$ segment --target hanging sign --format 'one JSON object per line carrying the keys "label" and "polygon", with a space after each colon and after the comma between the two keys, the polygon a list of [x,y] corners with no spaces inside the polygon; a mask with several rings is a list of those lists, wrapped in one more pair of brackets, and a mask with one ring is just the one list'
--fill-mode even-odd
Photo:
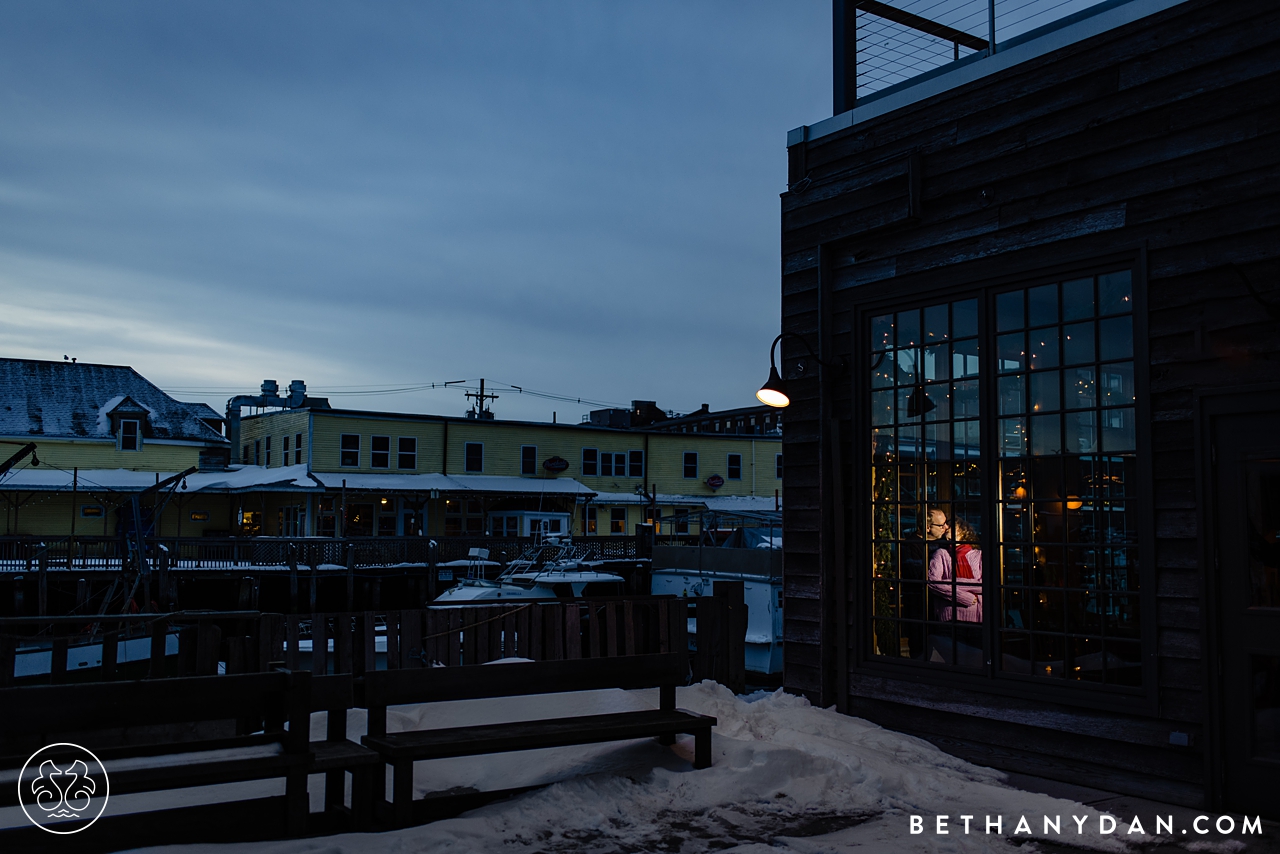
{"label": "hanging sign", "polygon": [[548,459],[543,462],[543,468],[548,471],[553,473],[557,473],[565,471],[569,468],[569,462],[565,459],[557,456]]}
{"label": "hanging sign", "polygon": [[714,490],[724,486],[724,478],[717,474],[714,474],[706,479],[705,483]]}

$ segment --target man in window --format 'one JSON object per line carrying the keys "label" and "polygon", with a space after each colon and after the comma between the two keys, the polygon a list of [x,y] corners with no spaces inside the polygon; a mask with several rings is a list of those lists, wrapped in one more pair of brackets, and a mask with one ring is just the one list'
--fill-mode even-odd
{"label": "man in window", "polygon": [[[952,551],[952,543],[946,539],[951,527],[944,512],[938,509],[931,509],[928,529],[930,538],[937,542],[931,552],[928,571],[929,589],[933,593],[934,619],[942,621],[982,622],[981,582],[981,553],[971,542],[961,543]],[[957,520],[956,540],[974,540],[972,531],[963,523]]]}

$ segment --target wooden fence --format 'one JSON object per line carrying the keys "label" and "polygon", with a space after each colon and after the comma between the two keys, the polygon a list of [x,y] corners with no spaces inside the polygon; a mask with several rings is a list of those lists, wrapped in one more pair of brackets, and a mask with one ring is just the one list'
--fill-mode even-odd
{"label": "wooden fence", "polygon": [[[156,561],[163,545],[168,554],[172,570],[287,567],[291,560],[303,566],[351,566],[362,568],[403,564],[424,565],[466,558],[470,548],[489,548],[491,561],[505,562],[515,558],[535,542],[531,537],[370,537],[335,539],[313,537],[193,538],[155,537],[145,539],[147,554]],[[43,564],[46,568],[82,570],[120,570],[125,551],[121,537],[106,536],[56,537],[0,536],[0,571],[34,572]],[[602,560],[648,558],[648,538],[631,536],[576,537],[573,544],[587,548],[589,559]]]}
{"label": "wooden fence", "polygon": [[[655,596],[456,605],[398,610],[285,615],[251,611],[128,615],[105,617],[0,618],[0,687],[14,684],[17,656],[37,643],[51,646],[49,672],[16,680],[22,683],[90,681],[266,671],[276,664],[317,673],[351,673],[357,676],[374,669],[472,665],[508,658],[547,660],[610,657],[690,649],[689,620],[697,620],[696,650],[691,657],[693,679],[712,678],[740,692],[745,686],[744,655],[746,616],[741,584],[717,583],[716,596],[691,599]],[[101,666],[68,667],[68,649],[100,643]],[[137,643],[140,637],[150,640],[147,657],[123,663],[118,651],[122,642]],[[169,652],[176,634],[177,654]]]}

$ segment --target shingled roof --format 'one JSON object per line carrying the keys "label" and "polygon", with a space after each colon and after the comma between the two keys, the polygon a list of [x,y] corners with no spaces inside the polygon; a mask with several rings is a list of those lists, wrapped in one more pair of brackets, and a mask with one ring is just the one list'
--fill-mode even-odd
{"label": "shingled roof", "polygon": [[152,438],[190,440],[211,443],[227,441],[203,419],[221,420],[221,416],[207,404],[182,402],[172,398],[128,366],[12,359],[0,359],[0,435],[21,437],[74,438],[113,438],[110,412],[128,399],[147,413],[147,435]]}

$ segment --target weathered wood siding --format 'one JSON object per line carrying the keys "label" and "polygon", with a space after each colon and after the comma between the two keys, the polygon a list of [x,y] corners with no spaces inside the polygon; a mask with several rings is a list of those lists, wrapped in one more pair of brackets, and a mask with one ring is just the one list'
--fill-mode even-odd
{"label": "weathered wood siding", "polygon": [[[1154,608],[1143,613],[1144,626],[1153,625],[1158,662],[1146,718],[1159,724],[1107,733],[1115,753],[1073,744],[1074,758],[1099,768],[1124,764],[1200,787],[1199,754],[1170,755],[1166,734],[1176,728],[1196,734],[1206,715],[1201,559],[1198,545],[1193,396],[1200,389],[1274,381],[1280,356],[1280,326],[1250,293],[1236,266],[1275,304],[1280,265],[1280,7],[1271,0],[1191,0],[1174,8],[790,150],[790,185],[803,190],[782,195],[782,326],[815,342],[822,324],[831,353],[851,355],[854,306],[893,293],[910,295],[1048,270],[1056,265],[1124,257],[1145,265],[1148,312],[1135,318],[1141,366],[1145,324],[1150,474],[1146,488],[1151,518],[1143,583],[1154,585]],[[848,683],[850,710],[927,732],[939,721],[919,709],[942,709],[945,700],[886,678],[868,682],[851,653],[848,675],[836,674],[831,646],[855,601],[824,609],[823,520],[830,520],[835,499],[823,499],[818,384],[808,379],[797,388],[785,422],[786,684],[832,703],[836,686]],[[967,740],[978,758],[1002,737],[991,710],[1016,702],[992,696],[989,684],[949,689],[948,703],[960,696],[976,710]],[[849,383],[833,384],[823,406],[854,437]],[[1063,729],[1034,704],[1022,710],[1019,725]],[[1149,747],[1141,763],[1113,745],[1118,742]],[[846,489],[850,456],[864,449],[845,444]],[[785,348],[790,366],[801,348]]]}

